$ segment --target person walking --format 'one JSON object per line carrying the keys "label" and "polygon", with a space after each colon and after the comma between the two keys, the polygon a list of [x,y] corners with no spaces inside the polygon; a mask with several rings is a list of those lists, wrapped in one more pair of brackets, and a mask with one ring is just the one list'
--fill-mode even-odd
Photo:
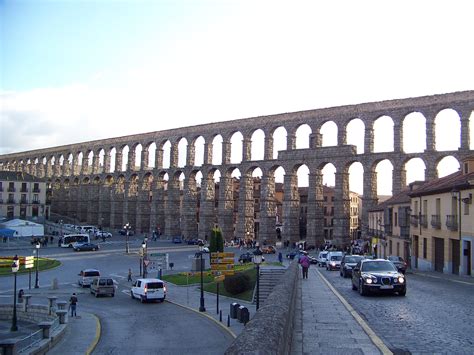
{"label": "person walking", "polygon": [[278,257],[279,262],[282,263],[283,261],[283,257],[281,252],[279,252]]}
{"label": "person walking", "polygon": [[132,271],[129,267],[128,276],[127,282],[128,280],[128,282],[132,282]]}
{"label": "person walking", "polygon": [[299,262],[302,268],[302,273],[303,279],[307,279],[308,277],[308,270],[310,266],[310,260],[308,256],[306,251],[303,251],[301,258],[300,257]]}
{"label": "person walking", "polygon": [[77,316],[76,311],[77,304],[78,300],[76,295],[77,294],[73,293],[69,301],[70,303],[71,317]]}

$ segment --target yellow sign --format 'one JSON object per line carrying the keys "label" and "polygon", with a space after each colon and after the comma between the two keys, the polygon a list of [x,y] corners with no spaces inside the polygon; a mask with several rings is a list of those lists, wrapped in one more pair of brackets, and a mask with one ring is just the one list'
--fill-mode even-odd
{"label": "yellow sign", "polygon": [[34,264],[34,256],[26,256],[25,258],[25,262],[24,267],[27,268],[33,268]]}
{"label": "yellow sign", "polygon": [[234,253],[230,252],[215,252],[211,253],[211,258],[234,258]]}
{"label": "yellow sign", "polygon": [[234,265],[229,265],[231,264],[225,265],[227,264],[222,265],[216,264],[211,264],[211,270],[232,270],[234,269]]}
{"label": "yellow sign", "polygon": [[225,275],[221,275],[214,277],[214,281],[216,282],[220,282],[224,281],[225,277]]}
{"label": "yellow sign", "polygon": [[211,264],[234,264],[234,259],[211,259]]}
{"label": "yellow sign", "polygon": [[214,275],[218,275],[218,273],[222,275],[233,275],[235,274],[234,270],[224,270],[220,271],[212,271],[211,273]]}

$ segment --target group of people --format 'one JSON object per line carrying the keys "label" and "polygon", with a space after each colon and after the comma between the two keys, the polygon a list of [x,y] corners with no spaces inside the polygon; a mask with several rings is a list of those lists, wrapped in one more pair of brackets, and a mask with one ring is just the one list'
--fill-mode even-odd
{"label": "group of people", "polygon": [[51,245],[54,241],[54,236],[51,235],[50,237],[46,236],[42,237],[32,237],[30,244],[35,245],[39,242],[42,247],[47,247],[48,243],[51,243]]}

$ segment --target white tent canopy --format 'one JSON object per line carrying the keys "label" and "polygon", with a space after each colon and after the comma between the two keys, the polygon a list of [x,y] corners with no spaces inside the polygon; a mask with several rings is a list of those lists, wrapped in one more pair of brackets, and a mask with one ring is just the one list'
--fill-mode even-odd
{"label": "white tent canopy", "polygon": [[14,237],[32,237],[30,236],[40,237],[44,236],[44,225],[33,222],[19,219],[14,219],[1,223],[0,225],[2,228],[6,228],[10,229],[15,230]]}

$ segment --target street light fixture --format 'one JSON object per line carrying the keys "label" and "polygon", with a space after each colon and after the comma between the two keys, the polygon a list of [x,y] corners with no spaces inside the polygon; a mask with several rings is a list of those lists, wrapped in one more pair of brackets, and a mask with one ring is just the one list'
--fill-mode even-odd
{"label": "street light fixture", "polygon": [[200,312],[204,312],[206,311],[204,303],[204,299],[203,282],[203,252],[204,244],[201,240],[198,245],[199,245],[200,265],[200,288],[201,292],[200,297],[200,305],[199,310]]}
{"label": "street light fixture", "polygon": [[35,284],[35,288],[39,288],[39,273],[38,275],[39,267],[39,252],[41,245],[39,241],[38,241],[35,246],[36,250],[36,273]]}
{"label": "street light fixture", "polygon": [[253,254],[254,254],[253,262],[255,263],[257,271],[257,287],[256,294],[257,298],[256,303],[256,310],[260,309],[259,308],[259,274],[260,264],[262,263],[263,259],[263,253],[260,248],[259,245],[256,250],[255,250]]}
{"label": "street light fixture", "polygon": [[15,256],[13,260],[12,268],[12,272],[14,275],[14,291],[13,296],[14,300],[13,313],[11,331],[16,331],[18,330],[17,323],[17,314],[16,310],[17,300],[16,296],[17,280],[17,273],[19,269],[19,261],[17,256]]}
{"label": "street light fixture", "polygon": [[131,227],[130,223],[126,223],[123,228],[125,230],[126,234],[126,253],[129,254],[129,233],[132,227]]}

